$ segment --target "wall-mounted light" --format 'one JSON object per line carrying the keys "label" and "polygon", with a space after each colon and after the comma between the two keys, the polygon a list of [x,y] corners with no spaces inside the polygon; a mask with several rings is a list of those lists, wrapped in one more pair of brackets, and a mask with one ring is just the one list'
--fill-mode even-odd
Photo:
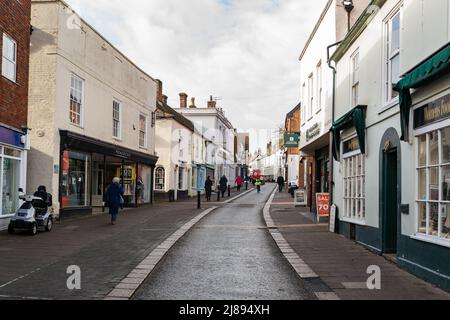
{"label": "wall-mounted light", "polygon": [[350,31],[351,25],[351,17],[350,15],[353,9],[354,9],[354,5],[352,0],[343,0],[342,3],[342,4],[347,12],[348,20],[348,32]]}

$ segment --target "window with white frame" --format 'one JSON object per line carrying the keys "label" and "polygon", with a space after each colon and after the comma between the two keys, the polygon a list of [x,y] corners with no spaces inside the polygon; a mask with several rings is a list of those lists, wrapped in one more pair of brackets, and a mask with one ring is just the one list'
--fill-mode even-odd
{"label": "window with white frame", "polygon": [[303,104],[301,107],[301,123],[305,123],[306,121],[306,116],[307,118],[306,111],[307,100],[306,93],[306,83],[303,83],[302,88],[302,96]]}
{"label": "window with white frame", "polygon": [[6,78],[16,83],[17,65],[17,43],[10,37],[6,34],[3,34],[3,42],[2,47],[3,45],[2,56],[2,75]]}
{"label": "window with white frame", "polygon": [[417,201],[416,205],[418,224],[418,233],[439,239],[445,239],[450,241],[450,235],[449,231],[450,227],[450,127],[446,127],[417,137]]}
{"label": "window with white frame", "polygon": [[122,134],[121,131],[122,126],[121,119],[122,110],[121,109],[121,104],[118,100],[113,100],[113,137],[117,139],[121,139]]}
{"label": "window with white frame", "polygon": [[313,116],[314,96],[314,81],[313,74],[311,74],[308,79],[308,119]]}
{"label": "window with white frame", "polygon": [[386,103],[390,102],[398,96],[398,92],[392,89],[396,85],[400,78],[400,16],[400,9],[397,9],[388,19],[385,23],[385,85],[385,99]]}
{"label": "window with white frame", "polygon": [[322,107],[322,95],[323,91],[322,76],[322,62],[320,61],[317,66],[316,68],[317,76],[317,97],[316,112],[318,112]]}
{"label": "window with white frame", "polygon": [[353,53],[351,57],[351,102],[353,107],[355,107],[359,105],[359,76],[360,58],[359,49]]}
{"label": "window with white frame", "polygon": [[365,156],[361,153],[358,138],[354,137],[343,142],[343,157],[344,207],[343,214],[344,218],[362,222],[365,222],[365,215],[366,181]]}
{"label": "window with white frame", "polygon": [[141,114],[139,117],[139,146],[143,148],[146,148],[147,146],[147,117]]}
{"label": "window with white frame", "polygon": [[165,188],[165,169],[162,167],[158,167],[155,171],[155,190],[164,190]]}
{"label": "window with white frame", "polygon": [[83,108],[84,92],[83,94],[84,88],[84,81],[76,75],[72,74],[71,79],[70,102],[70,123],[81,126],[83,125]]}

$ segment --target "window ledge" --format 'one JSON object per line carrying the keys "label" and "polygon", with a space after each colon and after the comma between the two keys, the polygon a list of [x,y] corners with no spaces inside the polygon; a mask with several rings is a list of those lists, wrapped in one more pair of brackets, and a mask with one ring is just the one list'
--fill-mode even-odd
{"label": "window ledge", "polygon": [[384,105],[384,107],[382,107],[378,113],[379,115],[385,112],[398,105],[399,103],[399,98],[395,98],[390,102]]}
{"label": "window ledge", "polygon": [[422,234],[414,234],[416,235],[412,235],[411,238],[417,240],[430,243],[433,244],[443,246],[450,248],[450,237],[449,239],[439,238]]}
{"label": "window ledge", "polygon": [[360,220],[349,218],[340,218],[341,221],[345,222],[359,225],[364,226],[366,226],[366,222],[362,220]]}
{"label": "window ledge", "polygon": [[113,138],[112,136],[113,140],[120,142],[123,142],[122,138],[116,137],[113,136]]}
{"label": "window ledge", "polygon": [[69,121],[70,125],[71,125],[80,129],[84,130],[84,126],[73,123]]}

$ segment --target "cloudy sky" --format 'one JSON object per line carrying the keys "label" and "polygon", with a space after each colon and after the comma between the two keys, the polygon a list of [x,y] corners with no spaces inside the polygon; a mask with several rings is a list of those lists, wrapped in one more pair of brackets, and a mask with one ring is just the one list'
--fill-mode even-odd
{"label": "cloudy sky", "polygon": [[[125,54],[152,76],[163,81],[165,94],[169,96],[169,105],[179,107],[179,92],[185,92],[191,97],[195,97],[197,107],[205,107],[210,94],[219,99],[218,103],[235,127],[241,130],[268,130],[268,135],[283,123],[285,115],[299,102],[300,86],[300,68],[298,58],[305,42],[325,5],[325,0],[127,0],[66,0],[74,9]],[[264,134],[252,138],[252,149],[266,144]]]}

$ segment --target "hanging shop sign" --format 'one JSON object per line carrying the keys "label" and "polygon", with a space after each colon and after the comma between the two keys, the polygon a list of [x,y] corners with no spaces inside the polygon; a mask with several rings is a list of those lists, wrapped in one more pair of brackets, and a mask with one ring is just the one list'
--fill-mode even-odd
{"label": "hanging shop sign", "polygon": [[298,148],[299,146],[300,135],[297,133],[285,133],[284,138],[284,146],[287,148]]}
{"label": "hanging shop sign", "polygon": [[320,135],[321,130],[320,127],[319,123],[316,123],[310,128],[306,131],[306,141],[308,142]]}
{"label": "hanging shop sign", "polygon": [[427,125],[450,117],[450,93],[422,107],[415,110],[414,113],[414,129],[416,129]]}

